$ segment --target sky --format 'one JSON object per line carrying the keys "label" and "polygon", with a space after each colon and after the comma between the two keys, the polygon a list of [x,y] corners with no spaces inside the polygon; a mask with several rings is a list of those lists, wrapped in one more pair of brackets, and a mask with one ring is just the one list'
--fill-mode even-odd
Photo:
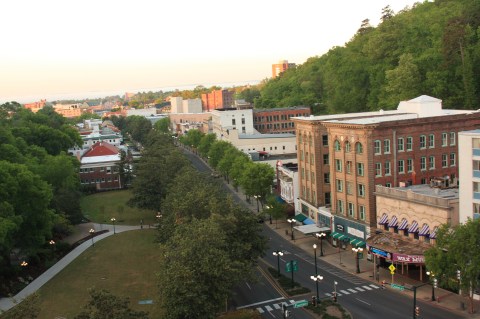
{"label": "sky", "polygon": [[255,84],[271,76],[271,65],[281,60],[302,65],[309,57],[322,55],[335,46],[342,46],[352,38],[364,19],[368,18],[373,26],[377,25],[383,8],[389,4],[395,13],[417,2],[412,0],[295,0],[244,0],[240,1],[210,0],[179,0],[171,1],[149,0],[88,0],[76,1],[54,0],[17,0],[0,2],[0,103],[15,101],[22,103],[37,101],[44,98],[50,101],[63,98],[89,98],[140,91],[157,91],[163,88],[191,88],[197,85],[219,85],[225,87],[250,83]]}

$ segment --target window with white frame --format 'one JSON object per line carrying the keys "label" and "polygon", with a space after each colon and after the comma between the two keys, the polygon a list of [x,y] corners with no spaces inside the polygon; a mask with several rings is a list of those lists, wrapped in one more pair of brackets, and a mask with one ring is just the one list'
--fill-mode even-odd
{"label": "window with white frame", "polygon": [[375,164],[375,176],[377,177],[382,176],[382,164],[378,162],[376,163]]}
{"label": "window with white frame", "polygon": [[420,138],[420,149],[422,149],[426,148],[426,137],[425,135],[421,135]]}
{"label": "window with white frame", "polygon": [[341,200],[337,200],[337,212],[341,214],[344,214],[344,208],[343,201]]}
{"label": "window with white frame", "polygon": [[385,154],[389,154],[390,152],[390,141],[389,139],[385,139],[384,142],[384,152]]}
{"label": "window with white frame", "polygon": [[357,163],[357,175],[360,176],[364,176],[364,164],[362,163]]}
{"label": "window with white frame", "polygon": [[363,184],[358,184],[358,196],[361,197],[365,197],[365,185]]}
{"label": "window with white frame", "polygon": [[346,164],[346,172],[347,174],[351,174],[352,164],[352,162],[351,161],[347,161]]}
{"label": "window with white frame", "polygon": [[456,133],[454,132],[450,132],[450,146],[452,146],[456,145]]}
{"label": "window with white frame", "polygon": [[456,166],[456,155],[455,153],[451,153],[450,156],[450,166]]}
{"label": "window with white frame", "polygon": [[337,192],[343,192],[343,180],[341,180],[337,179],[336,182],[336,188]]}
{"label": "window with white frame", "polygon": [[350,142],[346,141],[345,144],[345,152],[351,152],[351,146]]}
{"label": "window with white frame", "polygon": [[429,156],[429,169],[431,170],[435,169],[435,157],[433,156]]}
{"label": "window with white frame", "polygon": [[404,151],[404,139],[405,138],[401,137],[397,139],[397,150],[400,151]]}
{"label": "window with white frame", "polygon": [[355,144],[356,148],[356,153],[358,154],[362,154],[363,152],[363,145],[359,142],[358,142]]}
{"label": "window with white frame", "polygon": [[384,165],[384,171],[386,176],[392,175],[391,174],[391,166],[390,161],[386,161]]}
{"label": "window with white frame", "polygon": [[348,195],[352,195],[353,193],[353,184],[352,182],[348,182],[347,180],[346,185],[346,191]]}
{"label": "window with white frame", "polygon": [[444,168],[448,167],[448,155],[446,154],[442,154],[442,167]]}
{"label": "window with white frame", "polygon": [[434,134],[429,134],[429,148],[433,148],[435,147],[435,143],[434,142],[435,138]]}
{"label": "window with white frame", "polygon": [[405,173],[404,160],[399,160],[398,163],[398,173]]}
{"label": "window with white frame", "polygon": [[381,153],[381,141],[379,140],[375,140],[374,143],[374,151],[375,155],[380,155]]}
{"label": "window with white frame", "polygon": [[411,158],[407,159],[407,172],[412,172],[413,170],[413,159],[409,159]]}
{"label": "window with white frame", "polygon": [[355,209],[354,204],[350,202],[348,202],[348,213],[349,217],[353,217],[352,218],[354,217],[354,213]]}
{"label": "window with white frame", "polygon": [[335,163],[336,171],[338,172],[342,172],[342,161],[339,159],[335,159]]}
{"label": "window with white frame", "polygon": [[422,170],[422,171],[426,170],[426,158],[427,157],[423,156],[420,159],[420,170]]}
{"label": "window with white frame", "polygon": [[339,141],[337,140],[335,140],[334,145],[334,147],[335,151],[339,151],[341,150],[341,146]]}
{"label": "window with white frame", "polygon": [[359,219],[361,220],[365,220],[366,216],[365,211],[365,206],[361,205],[359,207]]}
{"label": "window with white frame", "polygon": [[446,133],[442,133],[442,147],[448,146],[448,134]]}
{"label": "window with white frame", "polygon": [[407,137],[406,142],[406,147],[407,151],[412,151],[413,149],[413,138],[411,137]]}

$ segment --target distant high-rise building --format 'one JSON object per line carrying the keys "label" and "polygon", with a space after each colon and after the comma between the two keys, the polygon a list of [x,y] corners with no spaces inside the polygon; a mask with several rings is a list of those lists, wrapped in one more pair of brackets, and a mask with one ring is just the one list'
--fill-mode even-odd
{"label": "distant high-rise building", "polygon": [[216,109],[220,109],[232,107],[234,104],[234,92],[224,89],[222,90],[216,90],[209,93],[203,94],[201,96],[203,108],[204,111],[208,112]]}
{"label": "distant high-rise building", "polygon": [[272,67],[272,77],[274,78],[278,76],[283,72],[290,68],[295,68],[297,64],[293,63],[288,63],[288,61],[286,60],[282,60],[277,63],[278,64],[273,64]]}

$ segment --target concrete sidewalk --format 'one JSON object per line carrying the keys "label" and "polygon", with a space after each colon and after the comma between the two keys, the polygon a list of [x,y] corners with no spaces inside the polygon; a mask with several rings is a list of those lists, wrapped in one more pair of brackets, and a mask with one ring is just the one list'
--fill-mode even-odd
{"label": "concrete sidewalk", "polygon": [[[92,247],[92,243],[91,239],[88,239],[71,251],[54,265],[48,269],[42,274],[34,280],[15,296],[10,298],[0,298],[0,311],[7,311],[19,303],[28,296],[34,293],[63,269],[82,253],[87,249]],[[85,231],[83,235],[81,230],[74,236],[81,236],[78,240],[89,236],[88,230],[93,228],[97,232],[106,230],[108,231],[93,238],[94,242],[97,242],[114,234],[113,229],[113,225],[99,224],[87,223],[82,225],[81,229]],[[141,226],[127,226],[115,225],[115,232],[118,233],[132,230],[141,229]]]}

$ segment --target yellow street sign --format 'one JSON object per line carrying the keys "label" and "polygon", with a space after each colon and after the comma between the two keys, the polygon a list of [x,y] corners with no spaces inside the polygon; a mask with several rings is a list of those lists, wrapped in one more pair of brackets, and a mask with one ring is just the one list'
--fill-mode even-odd
{"label": "yellow street sign", "polygon": [[396,269],[394,265],[392,263],[389,267],[389,270],[392,272],[394,272]]}
{"label": "yellow street sign", "polygon": [[393,276],[395,273],[394,271],[390,271],[390,272]]}

